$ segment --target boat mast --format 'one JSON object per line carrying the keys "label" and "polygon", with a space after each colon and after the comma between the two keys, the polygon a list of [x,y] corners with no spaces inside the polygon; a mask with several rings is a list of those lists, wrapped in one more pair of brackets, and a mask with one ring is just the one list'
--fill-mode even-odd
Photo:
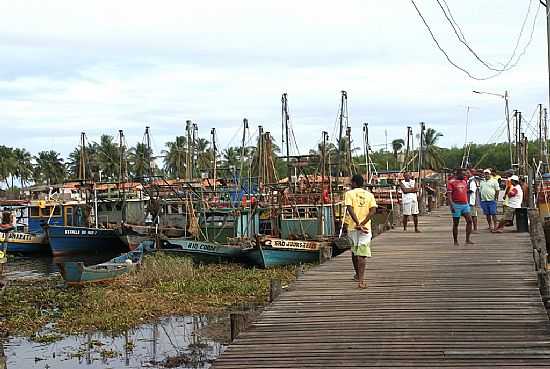
{"label": "boat mast", "polygon": [[284,128],[284,134],[283,141],[286,145],[286,151],[287,173],[288,184],[290,187],[291,177],[290,157],[289,140],[289,123],[288,102],[288,98],[287,93],[283,93],[281,98],[282,106],[282,124]]}
{"label": "boat mast", "polygon": [[196,144],[198,136],[198,127],[196,123],[192,123],[192,147],[191,158],[192,164],[191,166],[193,179],[197,173],[196,167],[197,157],[197,149]]}
{"label": "boat mast", "polygon": [[211,131],[212,146],[213,160],[213,183],[214,181],[213,188],[215,192],[216,190],[217,176],[217,150],[216,141],[215,128],[212,128]]}
{"label": "boat mast", "polygon": [[79,178],[83,181],[87,180],[86,179],[86,160],[85,139],[85,132],[81,132],[80,151],[79,172]]}
{"label": "boat mast", "polygon": [[339,116],[339,132],[337,144],[338,145],[337,150],[338,155],[337,157],[338,161],[337,165],[336,178],[337,184],[336,182],[337,189],[339,186],[339,178],[342,174],[342,156],[341,152],[343,147],[343,143],[342,138],[343,140],[344,126],[344,108],[347,103],[347,92],[343,90],[341,92],[341,100]]}
{"label": "boat mast", "polygon": [[148,166],[148,174],[151,178],[153,175],[153,167],[151,151],[150,129],[150,128],[151,127],[147,126],[146,127],[145,133],[146,141],[146,151]]}
{"label": "boat mast", "polygon": [[366,169],[367,183],[370,184],[371,182],[370,169],[370,165],[369,144],[369,136],[368,123],[365,122],[363,125],[364,140],[363,141],[364,147],[365,165]]}
{"label": "boat mast", "polygon": [[[240,168],[239,177],[239,183],[242,188],[242,182],[243,169],[245,154],[246,133],[249,127],[247,118],[243,118],[243,132],[241,146]],[[248,189],[248,192],[250,192],[250,189]]]}
{"label": "boat mast", "polygon": [[186,158],[186,181],[190,181],[192,176],[191,159],[191,131],[192,123],[189,119],[186,122],[186,134],[187,138],[186,143],[187,143]]}
{"label": "boat mast", "polygon": [[[125,152],[124,135],[123,130],[119,130],[119,148],[120,152],[119,175],[119,192],[122,187],[122,196],[123,194],[122,202],[123,200],[122,207],[122,211],[121,216],[123,225],[126,221],[126,193],[125,189],[127,180],[127,174]],[[146,133],[148,128],[146,127]]]}
{"label": "boat mast", "polygon": [[257,164],[258,168],[258,185],[262,184],[262,187],[266,182],[264,175],[265,170],[264,172],[263,147],[263,134],[264,136],[263,127],[262,125],[258,126],[259,137],[258,142],[258,147],[257,154],[258,160]]}

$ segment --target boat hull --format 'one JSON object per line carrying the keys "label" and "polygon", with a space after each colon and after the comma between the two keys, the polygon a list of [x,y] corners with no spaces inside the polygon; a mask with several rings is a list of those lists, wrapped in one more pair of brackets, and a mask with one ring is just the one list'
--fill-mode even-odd
{"label": "boat hull", "polygon": [[236,246],[230,246],[216,243],[197,241],[185,239],[172,239],[168,240],[164,240],[163,243],[162,252],[168,255],[177,256],[189,257],[193,259],[193,261],[200,263],[210,263],[233,262],[239,261],[242,255],[242,249]]}
{"label": "boat hull", "polygon": [[120,239],[120,235],[118,231],[113,229],[103,229],[79,227],[55,226],[49,226],[47,230],[50,247],[53,256],[58,256],[80,254],[100,253],[105,252],[127,251],[128,250],[124,244]]}
{"label": "boat hull", "polygon": [[27,254],[50,253],[50,249],[47,240],[46,234],[34,234],[19,232],[10,232],[8,233],[0,234],[0,244],[6,241],[7,236],[7,250],[9,253],[22,254]]}
{"label": "boat hull", "polygon": [[83,262],[66,262],[61,264],[58,264],[61,274],[67,284],[72,285],[79,285],[89,283],[111,281],[130,271],[133,267],[132,263],[127,265],[121,264],[115,267],[102,269],[86,267]]}
{"label": "boat hull", "polygon": [[101,282],[106,282],[111,281],[129,272],[141,263],[144,253],[152,251],[154,247],[154,242],[150,241],[145,241],[138,246],[135,250],[121,255],[114,258],[105,263],[92,266],[86,266],[81,262],[66,262],[57,264],[60,270],[62,276],[68,285],[80,285],[88,283]]}

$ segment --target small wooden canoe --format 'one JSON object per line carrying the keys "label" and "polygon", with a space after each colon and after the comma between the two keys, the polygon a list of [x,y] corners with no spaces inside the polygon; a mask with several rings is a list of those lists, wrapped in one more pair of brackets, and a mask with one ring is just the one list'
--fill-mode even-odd
{"label": "small wooden canoe", "polygon": [[62,276],[68,285],[80,285],[88,283],[111,281],[120,276],[129,272],[141,263],[144,253],[153,249],[154,245],[154,241],[144,241],[134,250],[114,258],[107,262],[91,266],[86,266],[81,262],[66,262],[57,264],[60,270]]}

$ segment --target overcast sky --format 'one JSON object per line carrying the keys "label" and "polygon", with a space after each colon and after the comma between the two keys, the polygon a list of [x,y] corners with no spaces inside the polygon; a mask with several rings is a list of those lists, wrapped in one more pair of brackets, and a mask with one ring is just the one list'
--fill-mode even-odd
{"label": "overcast sky", "polygon": [[[437,49],[409,1],[351,0],[344,2],[318,0],[148,1],[17,0],[0,2],[0,144],[27,148],[33,153],[45,149],[54,149],[66,155],[79,141],[79,133],[85,130],[90,140],[98,140],[102,133],[116,135],[119,128],[124,130],[130,144],[141,141],[145,125],[150,125],[155,151],[161,150],[166,141],[183,134],[187,118],[198,123],[200,134],[207,137],[212,127],[217,127],[220,146],[238,145],[242,118],[248,117],[253,135],[258,123],[280,138],[280,94],[287,91],[293,128],[302,154],[319,141],[322,129],[333,133],[341,90],[347,90],[349,97],[349,117],[356,145],[360,145],[362,122],[369,122],[372,142],[376,145],[385,144],[385,129],[389,140],[404,137],[407,124],[416,128],[421,121],[443,133],[442,146],[463,146],[465,139],[466,106],[473,106],[468,140],[485,143],[503,133],[503,100],[497,97],[471,94],[474,89],[501,93],[510,90],[511,109],[521,110],[528,121],[538,104],[548,102],[548,84],[545,11],[541,7],[531,44],[515,68],[487,81],[474,81],[451,66]],[[512,55],[530,0],[447,0],[455,18],[473,48],[483,58],[495,64],[506,62]],[[436,35],[453,60],[480,77],[490,75],[457,40],[434,0],[415,0]],[[531,0],[531,9],[517,55],[528,41],[539,1]]]}

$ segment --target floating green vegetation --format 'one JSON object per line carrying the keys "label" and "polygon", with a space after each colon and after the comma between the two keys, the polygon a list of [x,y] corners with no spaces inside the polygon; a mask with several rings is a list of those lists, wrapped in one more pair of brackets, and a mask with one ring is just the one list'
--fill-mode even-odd
{"label": "floating green vegetation", "polygon": [[[12,283],[0,298],[0,331],[29,336],[37,340],[58,337],[59,334],[75,334],[96,330],[114,333],[118,333],[135,326],[168,315],[199,314],[219,313],[237,304],[262,304],[267,300],[270,279],[280,279],[284,285],[290,283],[295,278],[295,267],[282,267],[265,270],[253,268],[245,268],[236,264],[204,265],[193,265],[189,259],[162,255],[146,256],[141,268],[129,275],[119,279],[108,285],[92,285],[84,287],[64,287],[60,278],[54,278]],[[37,334],[48,325],[48,335]]]}

